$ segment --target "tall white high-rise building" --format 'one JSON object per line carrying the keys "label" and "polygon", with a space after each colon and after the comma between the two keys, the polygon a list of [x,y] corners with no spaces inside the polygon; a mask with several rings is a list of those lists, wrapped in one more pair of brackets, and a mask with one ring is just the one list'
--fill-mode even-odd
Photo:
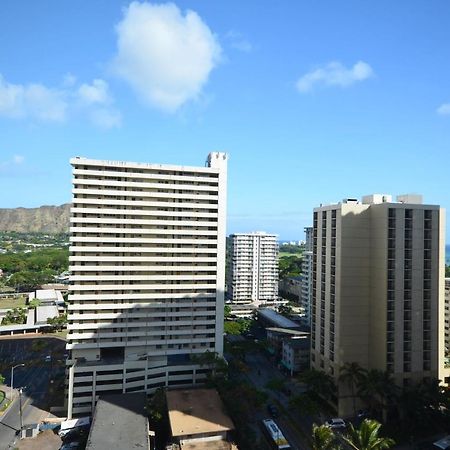
{"label": "tall white high-rise building", "polygon": [[339,380],[340,370],[344,364],[354,362],[366,369],[376,369],[389,372],[399,386],[406,386],[427,378],[444,380],[443,364],[444,350],[444,212],[438,205],[422,204],[421,196],[412,195],[400,196],[393,202],[391,196],[378,194],[364,197],[361,202],[354,199],[348,199],[338,204],[318,207],[314,210],[313,245],[313,302],[312,306],[311,355],[313,367],[327,372],[334,377],[339,387],[337,402],[339,414],[345,415],[353,413],[353,404],[348,385]]}
{"label": "tall white high-rise building", "polygon": [[278,299],[278,246],[277,235],[260,232],[253,232],[251,233],[237,233],[230,235],[231,245],[231,262],[227,280],[228,298],[234,305],[243,304],[251,304],[255,307],[265,304],[276,303]]}
{"label": "tall white high-rise building", "polygon": [[227,154],[209,153],[205,167],[196,167],[93,160],[81,158],[73,158],[73,203],[71,211],[70,245],[70,288],[68,314],[68,416],[91,413],[99,394],[150,392],[161,386],[189,386],[203,381],[206,370],[190,357],[207,351],[223,353],[223,318],[225,261]]}
{"label": "tall white high-rise building", "polygon": [[310,326],[311,322],[312,287],[313,263],[313,227],[304,227],[305,235],[305,250],[303,254],[301,280],[301,297],[300,302],[305,314],[304,318],[306,325]]}

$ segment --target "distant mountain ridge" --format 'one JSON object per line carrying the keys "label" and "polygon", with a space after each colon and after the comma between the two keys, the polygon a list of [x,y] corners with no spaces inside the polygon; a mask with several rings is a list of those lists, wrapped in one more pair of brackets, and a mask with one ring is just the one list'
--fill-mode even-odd
{"label": "distant mountain ridge", "polygon": [[36,232],[52,234],[65,233],[69,233],[70,211],[71,204],[67,203],[59,206],[50,206],[46,205],[36,208],[0,208],[0,231],[31,232]]}

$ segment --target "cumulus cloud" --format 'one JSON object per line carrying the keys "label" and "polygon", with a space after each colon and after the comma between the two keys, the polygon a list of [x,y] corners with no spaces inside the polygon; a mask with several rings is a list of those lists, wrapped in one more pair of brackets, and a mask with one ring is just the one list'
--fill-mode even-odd
{"label": "cumulus cloud", "polygon": [[444,103],[437,109],[437,113],[440,115],[450,115],[450,103]]}
{"label": "cumulus cloud", "polygon": [[119,111],[113,109],[103,108],[99,108],[93,110],[90,115],[90,119],[93,124],[100,128],[105,129],[120,127],[122,122],[122,117]]}
{"label": "cumulus cloud", "polygon": [[106,81],[99,79],[94,79],[91,84],[86,83],[76,86],[76,78],[72,75],[66,75],[60,87],[48,87],[42,84],[35,83],[25,84],[15,84],[7,82],[0,73],[0,116],[12,119],[28,119],[34,121],[63,123],[70,117],[87,116],[93,124],[103,129],[117,127],[121,125],[121,114],[112,106],[113,99],[109,92],[109,87]]}
{"label": "cumulus cloud", "polygon": [[300,77],[296,84],[297,90],[301,93],[306,93],[312,91],[316,85],[347,87],[357,82],[365,80],[375,75],[370,65],[363,61],[359,61],[352,66],[354,67],[346,68],[342,63],[334,61],[323,67],[311,71]]}
{"label": "cumulus cloud", "polygon": [[83,84],[79,87],[78,92],[79,97],[84,103],[89,104],[105,104],[111,101],[108,84],[102,79],[96,79],[90,84]]}
{"label": "cumulus cloud", "polygon": [[118,39],[117,43],[118,49],[113,65],[115,72],[130,84],[143,101],[162,110],[173,112],[190,100],[198,98],[212,71],[220,61],[221,48],[213,33],[196,12],[188,10],[184,15],[174,3],[158,4],[132,2],[124,11],[124,17],[116,28]]}
{"label": "cumulus cloud", "polygon": [[231,47],[243,52],[248,53],[252,51],[253,47],[251,43],[239,32],[235,30],[230,30],[225,36],[227,40],[229,40]]}
{"label": "cumulus cloud", "polygon": [[65,93],[61,90],[48,88],[41,84],[29,84],[25,85],[8,83],[0,74],[0,115],[12,118],[34,118],[43,121],[61,122],[65,120],[68,106]]}

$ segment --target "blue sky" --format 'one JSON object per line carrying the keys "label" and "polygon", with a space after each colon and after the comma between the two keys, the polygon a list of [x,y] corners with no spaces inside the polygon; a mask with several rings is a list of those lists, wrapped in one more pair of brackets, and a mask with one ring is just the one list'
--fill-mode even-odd
{"label": "blue sky", "polygon": [[303,227],[310,224],[313,206],[376,192],[397,194],[422,192],[426,202],[450,208],[450,3],[445,0],[382,0],[375,2],[349,1],[332,2],[326,1],[183,1],[157,4],[104,0],[80,2],[4,0],[0,8],[0,207],[29,207],[70,202],[70,168],[68,161],[71,156],[202,166],[208,152],[217,150],[229,152],[228,232],[263,230],[279,233],[281,239],[303,239]]}

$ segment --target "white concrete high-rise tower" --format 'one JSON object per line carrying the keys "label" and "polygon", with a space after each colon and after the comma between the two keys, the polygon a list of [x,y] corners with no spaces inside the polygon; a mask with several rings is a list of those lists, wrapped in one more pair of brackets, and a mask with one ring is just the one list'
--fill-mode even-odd
{"label": "white concrete high-rise tower", "polygon": [[227,154],[215,152],[209,154],[205,167],[196,167],[93,160],[82,158],[73,158],[73,203],[71,211],[70,284],[68,315],[68,416],[91,412],[99,395],[112,393],[151,392],[161,386],[187,386],[202,382],[206,369],[195,364],[191,357],[209,351],[223,353],[223,315],[225,264]]}

